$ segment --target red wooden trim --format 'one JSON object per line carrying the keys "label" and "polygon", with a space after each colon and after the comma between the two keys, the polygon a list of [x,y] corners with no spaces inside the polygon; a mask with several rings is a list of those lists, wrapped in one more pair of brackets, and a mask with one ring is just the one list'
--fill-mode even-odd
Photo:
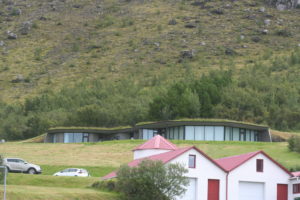
{"label": "red wooden trim", "polygon": [[256,171],[259,172],[263,172],[264,170],[264,160],[262,159],[256,159]]}
{"label": "red wooden trim", "polygon": [[[196,168],[196,155],[192,154],[190,154],[189,157],[189,162],[188,165],[189,163],[189,168]],[[193,157],[194,159],[194,161],[193,166],[190,166],[190,157]]]}

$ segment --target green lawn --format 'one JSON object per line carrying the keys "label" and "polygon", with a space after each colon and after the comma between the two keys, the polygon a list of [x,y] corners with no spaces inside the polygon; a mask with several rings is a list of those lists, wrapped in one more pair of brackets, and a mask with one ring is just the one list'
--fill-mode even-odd
{"label": "green lawn", "polygon": [[[33,163],[41,165],[44,174],[38,175],[34,175],[11,173],[8,176],[8,200],[16,200],[20,199],[25,200],[55,199],[68,200],[85,199],[102,200],[113,200],[117,199],[117,195],[112,193],[108,193],[95,190],[89,187],[93,182],[98,181],[100,177],[118,168],[119,166],[132,160],[133,154],[131,150],[138,145],[145,141],[139,140],[125,140],[121,141],[110,141],[98,143],[76,144],[55,144],[33,143],[8,142],[0,145],[0,154],[9,157],[19,157]],[[300,166],[300,154],[288,151],[287,147],[287,143],[235,142],[217,142],[195,141],[171,141],[180,147],[195,145],[213,158],[217,158],[245,153],[259,150],[263,150],[273,158],[284,166],[288,168]],[[69,167],[79,167],[88,169],[92,176],[87,178],[75,177],[55,177],[51,175],[56,172]]]}

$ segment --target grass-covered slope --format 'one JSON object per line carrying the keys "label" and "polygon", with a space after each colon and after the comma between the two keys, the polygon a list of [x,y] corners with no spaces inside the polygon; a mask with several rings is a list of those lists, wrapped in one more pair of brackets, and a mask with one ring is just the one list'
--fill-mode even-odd
{"label": "grass-covered slope", "polygon": [[[64,85],[72,85],[81,80],[97,78],[112,82],[130,76],[149,84],[155,79],[166,81],[180,78],[187,71],[200,74],[214,68],[234,66],[241,67],[264,53],[285,54],[298,45],[300,37],[300,31],[299,10],[279,11],[269,6],[262,0],[230,1],[215,1],[197,2],[186,0],[179,1],[163,0],[146,1],[134,0],[129,1],[109,0],[99,1],[81,0],[49,1],[27,0],[5,0],[0,2],[0,41],[5,42],[0,48],[1,55],[0,60],[1,98],[8,101],[15,100],[36,94],[49,87],[59,88]],[[183,57],[182,50],[193,50],[192,58],[187,64],[181,62]],[[17,34],[17,39],[7,39],[7,30]]]}
{"label": "grass-covered slope", "polygon": [[[92,183],[99,180],[99,178],[116,169],[121,165],[131,161],[133,157],[132,149],[143,142],[142,140],[126,140],[122,141],[111,141],[98,143],[76,144],[52,144],[30,143],[23,143],[11,142],[0,144],[0,153],[6,157],[19,157],[31,162],[42,166],[43,172],[41,175],[18,174],[10,173],[8,176],[8,199],[21,200],[56,199],[69,200],[78,199],[113,200],[117,199],[117,195],[112,193],[99,192],[98,190],[94,190],[90,187]],[[269,143],[247,142],[211,142],[189,141],[171,141],[180,147],[195,145],[213,158],[218,158],[228,156],[236,155],[253,151],[263,150],[273,158],[287,168],[292,168],[299,167],[300,154],[293,152],[289,152],[287,148],[287,143]],[[53,177],[52,174],[67,167],[80,167],[88,169],[91,173],[92,177],[87,178],[73,177]]]}
{"label": "grass-covered slope", "polygon": [[87,0],[42,1],[34,0],[2,0],[0,9],[0,137],[9,140],[21,140],[43,134],[50,127],[79,126],[106,127],[131,125],[144,121],[189,118],[218,118],[264,124],[278,130],[299,130],[300,96],[300,53],[299,49],[300,33],[299,9],[280,11],[266,4],[265,0],[230,1],[158,0],[149,1],[135,0],[124,1],[114,0],[93,1]]}

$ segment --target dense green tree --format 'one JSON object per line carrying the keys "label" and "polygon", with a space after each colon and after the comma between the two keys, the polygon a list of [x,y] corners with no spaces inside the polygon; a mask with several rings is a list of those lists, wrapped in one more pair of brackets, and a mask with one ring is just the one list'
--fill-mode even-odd
{"label": "dense green tree", "polygon": [[179,196],[185,193],[186,189],[185,188],[188,184],[188,178],[184,176],[187,171],[182,165],[178,164],[171,164],[165,165],[160,161],[143,160],[137,167],[130,167],[126,165],[122,166],[119,170],[117,174],[118,178],[117,185],[118,190],[123,194],[122,199],[127,200],[171,200],[175,197]]}

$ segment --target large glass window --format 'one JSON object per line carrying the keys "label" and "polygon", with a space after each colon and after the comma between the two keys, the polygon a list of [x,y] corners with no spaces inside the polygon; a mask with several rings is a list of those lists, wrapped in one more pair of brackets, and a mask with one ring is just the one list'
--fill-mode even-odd
{"label": "large glass window", "polygon": [[251,141],[255,141],[255,135],[253,130],[251,130],[250,133],[251,137]]}
{"label": "large glass window", "polygon": [[183,140],[184,138],[184,128],[182,125],[179,129],[179,139]]}
{"label": "large glass window", "polygon": [[215,139],[213,140],[218,141],[224,141],[224,127],[222,126],[215,126],[215,131],[214,129],[215,133]]}
{"label": "large glass window", "polygon": [[195,137],[194,126],[186,126],[185,129],[185,139],[188,140],[195,140]]}
{"label": "large glass window", "polygon": [[232,139],[232,127],[226,127],[225,130],[225,140],[227,141],[231,141]]}
{"label": "large glass window", "polygon": [[205,140],[208,141],[213,141],[214,139],[214,127],[212,126],[205,126]]}
{"label": "large glass window", "polygon": [[246,131],[247,130],[240,128],[240,136],[239,140],[242,141],[246,141]]}
{"label": "large glass window", "polygon": [[174,132],[174,139],[177,140],[179,139],[179,127],[175,127],[173,128]]}
{"label": "large glass window", "polygon": [[250,130],[247,129],[246,132],[246,141],[251,141],[251,134]]}
{"label": "large glass window", "polygon": [[205,139],[205,133],[204,126],[196,126],[195,129],[195,140],[202,141],[206,140]]}
{"label": "large glass window", "polygon": [[143,129],[143,140],[147,140],[152,138],[154,135],[154,130],[148,129]]}
{"label": "large glass window", "polygon": [[64,143],[76,143],[85,142],[84,137],[84,136],[86,137],[87,136],[88,138],[88,133],[64,133]]}
{"label": "large glass window", "polygon": [[53,143],[56,143],[57,141],[57,137],[55,133],[53,136]]}
{"label": "large glass window", "polygon": [[239,133],[239,128],[233,128],[233,141],[239,141],[240,138]]}

